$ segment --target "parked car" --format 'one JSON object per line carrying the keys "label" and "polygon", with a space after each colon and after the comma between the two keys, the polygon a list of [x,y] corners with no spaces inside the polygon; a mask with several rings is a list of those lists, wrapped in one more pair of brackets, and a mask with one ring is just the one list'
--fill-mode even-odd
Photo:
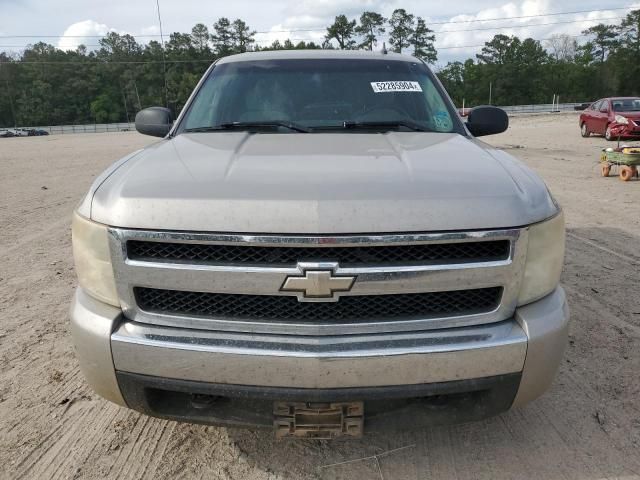
{"label": "parked car", "polygon": [[17,128],[13,130],[15,136],[18,137],[26,137],[30,135],[29,133],[29,129],[19,128]]}
{"label": "parked car", "polygon": [[49,134],[49,132],[45,130],[41,129],[28,129],[28,136],[48,136]]}
{"label": "parked car", "polygon": [[606,139],[610,141],[620,137],[640,137],[640,97],[612,97],[599,100],[590,105],[580,116],[579,121],[582,137],[588,137],[592,134],[597,134],[604,135]]}
{"label": "parked car", "polygon": [[577,111],[582,111],[590,107],[592,103],[591,102],[587,102],[585,103],[584,103],[574,106],[574,110]]}
{"label": "parked car", "polygon": [[465,124],[434,74],[422,60],[401,54],[327,50],[255,52],[221,58],[207,71],[176,122],[168,108],[152,107],[136,114],[136,130],[163,139],[117,162],[98,177],[73,216],[72,237],[79,285],[71,309],[71,329],[81,369],[94,391],[113,402],[159,417],[201,423],[271,428],[278,437],[330,438],[480,419],[529,402],[549,388],[562,358],[567,339],[569,311],[560,278],[563,263],[565,230],[563,212],[539,177],[513,157],[474,138],[507,130],[507,113],[495,107],[474,107]]}

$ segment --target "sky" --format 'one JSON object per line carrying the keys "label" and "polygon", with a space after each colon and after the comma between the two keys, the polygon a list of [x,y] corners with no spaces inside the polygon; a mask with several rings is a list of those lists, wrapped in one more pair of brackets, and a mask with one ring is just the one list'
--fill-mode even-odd
{"label": "sky", "polygon": [[[189,32],[195,23],[203,23],[211,28],[218,17],[241,18],[253,29],[259,31],[255,38],[260,46],[289,38],[295,43],[300,40],[322,42],[327,24],[331,24],[335,16],[343,13],[353,20],[366,10],[379,12],[388,17],[395,8],[403,8],[417,16],[422,16],[436,33],[436,45],[439,55],[439,66],[453,60],[463,60],[477,54],[482,44],[498,33],[544,40],[555,34],[580,35],[582,30],[600,23],[618,23],[629,9],[624,7],[640,8],[640,1],[624,0],[565,0],[561,2],[548,0],[487,0],[483,1],[461,0],[452,1],[414,0],[235,0],[231,1],[211,0],[159,0],[164,36],[174,31]],[[155,0],[112,0],[99,2],[92,0],[0,0],[0,50],[19,52],[25,45],[42,40],[65,49],[74,49],[78,44],[97,45],[98,38],[93,37],[112,31],[132,34],[142,43],[158,38],[159,28]],[[579,11],[584,13],[542,16],[551,13]],[[585,37],[575,37],[580,42]]]}

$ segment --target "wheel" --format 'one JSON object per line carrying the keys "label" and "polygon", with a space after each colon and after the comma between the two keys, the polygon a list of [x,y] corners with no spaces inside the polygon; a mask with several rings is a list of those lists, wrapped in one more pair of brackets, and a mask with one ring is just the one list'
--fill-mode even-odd
{"label": "wheel", "polygon": [[605,132],[605,138],[607,141],[611,141],[614,140],[611,130],[611,125],[607,125]]}
{"label": "wheel", "polygon": [[601,175],[604,177],[608,177],[610,174],[611,167],[608,164],[604,163],[606,164],[601,164]]}
{"label": "wheel", "polygon": [[581,135],[583,138],[587,138],[590,137],[591,133],[588,128],[586,122],[583,122],[581,126]]}
{"label": "wheel", "polygon": [[619,176],[622,181],[629,181],[636,174],[636,170],[634,167],[626,166],[626,165],[621,167]]}

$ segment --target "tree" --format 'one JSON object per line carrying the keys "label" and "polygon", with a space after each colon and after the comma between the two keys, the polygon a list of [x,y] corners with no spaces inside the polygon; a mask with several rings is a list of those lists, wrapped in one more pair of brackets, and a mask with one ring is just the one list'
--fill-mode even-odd
{"label": "tree", "polygon": [[[37,43],[15,54],[0,52],[0,127],[73,124],[125,121],[141,108],[168,103],[177,113],[183,107],[196,83],[208,67],[212,58],[246,50],[336,48],[339,43],[335,37],[323,41],[321,45],[310,42],[286,40],[258,49],[253,41],[253,33],[243,21],[222,18],[215,24],[216,30],[197,23],[189,32],[172,32],[164,48],[156,39],[141,46],[133,36],[110,32],[101,39],[97,49],[80,46],[74,51],[64,51],[45,43]],[[530,38],[496,35],[486,43],[475,59],[449,63],[437,73],[457,105],[474,106],[488,102],[490,85],[493,103],[505,105],[540,103],[548,102],[554,93],[560,93],[566,102],[581,102],[613,95],[640,95],[640,8],[629,12],[619,24],[601,25],[588,30],[589,38],[576,46],[575,39],[562,35],[553,37],[544,44]],[[343,41],[345,48],[352,48],[356,38],[361,48],[373,48],[383,29],[392,36],[392,46],[397,50],[410,48],[417,55],[431,62],[428,45],[434,41],[425,21],[399,9],[387,25],[375,12],[363,12],[356,26],[345,17],[338,22],[347,26]],[[165,101],[165,76],[167,92]]]}
{"label": "tree", "polygon": [[134,37],[128,34],[122,35],[115,32],[109,32],[105,37],[99,40],[101,48],[98,53],[99,56],[114,56],[121,59],[128,56],[133,56],[137,55],[142,51],[142,47],[137,43]]}
{"label": "tree", "polygon": [[359,25],[355,27],[355,33],[364,37],[364,38],[358,48],[367,48],[372,51],[375,44],[377,44],[377,37],[385,33],[385,28],[384,26],[387,20],[380,13],[366,11],[361,16]]}
{"label": "tree", "polygon": [[397,53],[402,53],[402,49],[410,46],[410,38],[413,32],[414,15],[407,13],[405,9],[396,9],[392,14],[389,23],[391,30],[389,40]]}
{"label": "tree", "polygon": [[499,65],[505,63],[506,58],[509,51],[513,46],[514,41],[516,37],[511,37],[501,34],[499,34],[494,36],[492,40],[486,42],[484,47],[482,48],[481,53],[476,55],[477,59],[481,62],[487,64],[497,64]]}
{"label": "tree", "polygon": [[170,40],[166,44],[166,50],[170,57],[181,57],[181,53],[192,52],[194,49],[193,39],[191,35],[178,32],[170,33]]}
{"label": "tree", "polygon": [[192,29],[191,36],[193,44],[198,51],[202,53],[209,50],[209,44],[211,37],[207,26],[201,23],[197,23]]}
{"label": "tree", "polygon": [[340,49],[351,49],[355,48],[356,44],[355,40],[352,38],[355,32],[356,24],[356,20],[349,21],[345,15],[337,15],[333,24],[327,28],[327,32],[324,38],[328,41],[335,39],[338,43]]}
{"label": "tree", "polygon": [[573,62],[576,56],[578,47],[576,40],[567,34],[557,34],[551,36],[546,42],[547,48],[551,53],[556,62]]}
{"label": "tree", "polygon": [[437,61],[437,53],[434,46],[435,36],[434,32],[426,26],[426,23],[423,18],[419,17],[417,19],[415,28],[410,37],[410,42],[414,49],[414,56],[423,60],[427,63],[432,64]]}
{"label": "tree", "polygon": [[590,49],[590,54],[601,63],[603,63],[609,54],[617,45],[617,34],[618,36],[615,26],[600,24],[583,31],[583,35],[593,36],[592,40],[586,44]]}
{"label": "tree", "polygon": [[313,49],[321,49],[322,47],[318,45],[311,41],[306,43],[303,41],[301,41],[297,44],[296,44],[294,48],[298,50]]}
{"label": "tree", "polygon": [[213,26],[215,32],[212,36],[214,46],[216,53],[220,56],[228,55],[232,50],[234,35],[229,19],[225,17],[221,17]]}
{"label": "tree", "polygon": [[240,19],[236,19],[232,25],[232,33],[233,49],[235,52],[242,53],[247,52],[255,41],[254,37],[257,31],[252,31],[246,23]]}
{"label": "tree", "polygon": [[437,75],[447,91],[455,103],[461,106],[463,99],[465,99],[464,91],[465,75],[465,66],[462,62],[457,61],[453,62],[450,62],[443,68],[438,71]]}
{"label": "tree", "polygon": [[620,91],[636,94],[640,93],[640,86],[638,80],[640,73],[640,10],[633,10],[623,19],[618,30],[619,37],[616,51],[612,54],[611,65],[611,69],[617,73],[618,87]]}
{"label": "tree", "polygon": [[624,46],[634,51],[638,54],[640,54],[640,9],[629,12],[622,21],[619,29],[619,33],[621,36],[621,40]]}

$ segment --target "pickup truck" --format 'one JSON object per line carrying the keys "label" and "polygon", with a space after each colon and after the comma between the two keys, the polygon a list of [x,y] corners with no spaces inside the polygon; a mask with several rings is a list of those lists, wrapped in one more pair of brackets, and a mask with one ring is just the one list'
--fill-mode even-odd
{"label": "pickup truck", "polygon": [[548,389],[560,364],[567,339],[569,311],[559,280],[563,264],[565,231],[563,212],[540,178],[511,156],[476,139],[508,129],[507,114],[494,107],[475,107],[464,123],[440,83],[424,62],[410,56],[382,52],[282,51],[247,53],[216,60],[203,77],[176,120],[167,108],[153,107],[137,113],[136,129],[163,139],[115,163],[97,178],[73,215],[72,233],[74,257],[79,283],[71,309],[71,331],[81,369],[92,389],[106,399],[152,416],[187,422],[272,429],[277,437],[331,438],[479,420],[527,403]]}

